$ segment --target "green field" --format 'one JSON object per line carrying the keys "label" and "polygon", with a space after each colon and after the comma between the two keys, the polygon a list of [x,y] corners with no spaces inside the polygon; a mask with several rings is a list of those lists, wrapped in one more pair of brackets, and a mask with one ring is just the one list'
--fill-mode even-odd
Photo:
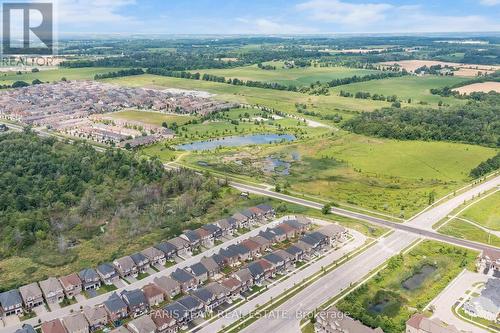
{"label": "green field", "polygon": [[[434,191],[437,198],[450,192],[466,183],[469,171],[481,161],[495,155],[495,150],[477,146],[438,142],[402,141],[369,138],[340,131],[336,134],[277,146],[259,147],[241,147],[237,149],[226,149],[215,152],[206,152],[194,153],[184,156],[182,160],[187,164],[199,167],[199,161],[204,161],[204,167],[222,173],[230,174],[248,181],[261,182],[280,185],[287,191],[313,196],[385,212],[404,217],[408,217],[428,205],[430,192]],[[290,163],[289,175],[265,172],[263,165],[269,156]]]}
{"label": "green field", "polygon": [[216,98],[231,101],[256,105],[264,105],[284,112],[297,114],[296,112],[295,103],[303,103],[308,105],[308,110],[327,115],[339,113],[346,117],[352,116],[352,112],[363,111],[371,111],[384,106],[389,106],[390,104],[386,102],[339,97],[335,95],[325,96],[315,96],[292,92],[232,85],[207,81],[183,79],[144,74],[145,75],[104,80],[107,82],[136,87],[164,87],[207,91],[214,94],[217,94]]}
{"label": "green field", "polygon": [[500,248],[500,238],[488,233],[482,229],[478,228],[478,227],[464,221],[456,219],[453,219],[445,225],[438,229],[440,233],[448,235],[455,237],[492,245]]}
{"label": "green field", "polygon": [[381,94],[388,96],[395,95],[402,100],[407,101],[410,97],[412,100],[412,105],[422,101],[427,103],[436,104],[440,101],[451,105],[463,103],[461,100],[451,97],[443,97],[429,93],[431,88],[440,88],[468,80],[468,78],[458,77],[432,76],[425,76],[421,77],[415,76],[406,76],[404,77],[390,78],[379,80],[375,80],[344,85],[332,88],[331,90],[334,94],[338,94],[341,90],[352,93],[361,92],[365,92]]}
{"label": "green field", "polygon": [[52,82],[61,80],[63,77],[69,80],[92,80],[96,74],[105,73],[118,70],[121,68],[102,68],[92,67],[90,68],[74,68],[76,69],[65,68],[50,70],[44,70],[36,73],[28,72],[24,72],[21,74],[17,74],[16,72],[0,73],[0,84],[10,84],[16,81],[24,81],[31,84],[34,79],[38,79],[43,82]]}
{"label": "green field", "polygon": [[500,231],[500,192],[497,192],[476,203],[464,211],[460,216],[464,218],[472,221],[489,229],[494,230]]}
{"label": "green field", "polygon": [[[420,311],[434,298],[465,268],[474,269],[475,252],[433,241],[424,241],[406,254],[391,258],[385,268],[366,283],[348,295],[337,304],[338,309],[361,321],[371,327],[381,327],[385,333],[399,333],[405,331],[405,323],[413,313]],[[421,271],[425,267],[435,269],[431,272],[428,272],[420,282],[414,282],[410,288],[404,288],[403,283]]]}
{"label": "green field", "polygon": [[179,125],[183,125],[191,120],[196,119],[196,117],[185,115],[168,114],[157,112],[148,111],[140,110],[123,110],[125,111],[114,112],[105,115],[112,118],[117,119],[143,122],[147,124],[156,125],[161,126],[163,122],[170,124],[175,122]]}
{"label": "green field", "polygon": [[283,63],[279,62],[269,62],[268,64],[276,66],[276,70],[267,70],[261,69],[256,65],[244,66],[235,68],[221,69],[211,69],[196,71],[202,74],[209,74],[231,78],[237,78],[246,81],[250,80],[255,81],[270,82],[274,82],[286,85],[299,86],[305,86],[318,81],[323,82],[329,81],[335,79],[357,76],[361,76],[381,72],[376,70],[371,70],[342,67],[315,67],[295,68],[287,69],[283,68]]}

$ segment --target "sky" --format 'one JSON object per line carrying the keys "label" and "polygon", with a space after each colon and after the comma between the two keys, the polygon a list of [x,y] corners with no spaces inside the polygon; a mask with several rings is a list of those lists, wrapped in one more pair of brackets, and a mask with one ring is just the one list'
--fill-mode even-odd
{"label": "sky", "polygon": [[[400,1],[384,0],[184,0],[55,0],[58,33],[147,34],[262,34],[268,35],[281,34],[383,33],[475,32],[500,32],[500,0],[404,0]],[[0,0],[2,3],[12,1]]]}

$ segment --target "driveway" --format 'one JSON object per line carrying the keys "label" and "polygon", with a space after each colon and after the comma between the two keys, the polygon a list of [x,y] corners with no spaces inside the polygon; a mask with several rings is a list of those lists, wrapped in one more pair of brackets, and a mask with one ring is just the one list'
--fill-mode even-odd
{"label": "driveway", "polygon": [[117,287],[118,289],[123,288],[127,285],[122,279],[117,279],[117,280],[113,282],[113,285]]}
{"label": "driveway", "polygon": [[47,308],[46,309],[45,305],[40,305],[42,306],[38,306],[32,309],[38,317],[39,316],[44,315],[48,313]]}
{"label": "driveway", "polygon": [[468,297],[465,292],[473,288],[472,285],[478,282],[486,282],[488,278],[486,275],[465,270],[461,274],[454,279],[437,297],[430,303],[428,307],[433,306],[435,309],[431,318],[436,318],[450,325],[453,325],[460,330],[482,333],[488,333],[488,331],[464,321],[457,317],[455,315],[452,311],[452,307],[462,298]]}

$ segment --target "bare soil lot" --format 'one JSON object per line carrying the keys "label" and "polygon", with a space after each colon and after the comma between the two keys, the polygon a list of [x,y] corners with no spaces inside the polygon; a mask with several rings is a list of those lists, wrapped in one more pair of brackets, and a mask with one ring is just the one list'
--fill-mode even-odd
{"label": "bare soil lot", "polygon": [[462,94],[469,94],[473,92],[484,92],[486,93],[490,91],[500,92],[500,82],[485,82],[481,83],[476,83],[468,85],[454,89],[452,90],[460,92]]}

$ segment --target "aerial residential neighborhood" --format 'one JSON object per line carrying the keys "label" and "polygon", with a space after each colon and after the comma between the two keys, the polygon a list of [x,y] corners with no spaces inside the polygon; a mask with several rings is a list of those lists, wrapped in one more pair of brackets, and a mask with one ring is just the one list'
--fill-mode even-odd
{"label": "aerial residential neighborhood", "polygon": [[500,3],[496,0],[404,0],[245,0],[35,1],[0,1],[1,20],[0,67],[0,333],[500,333]]}

